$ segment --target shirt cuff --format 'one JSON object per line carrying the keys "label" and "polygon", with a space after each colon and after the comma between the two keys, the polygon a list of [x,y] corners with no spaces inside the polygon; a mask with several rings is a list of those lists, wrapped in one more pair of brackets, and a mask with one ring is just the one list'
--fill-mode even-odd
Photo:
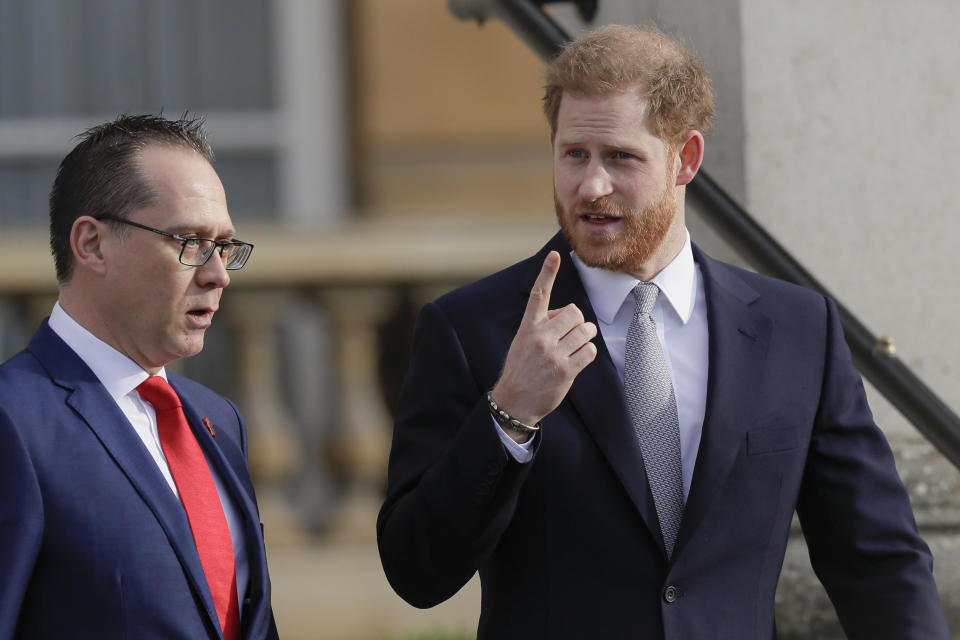
{"label": "shirt cuff", "polygon": [[499,437],[506,450],[515,461],[522,464],[530,461],[533,457],[532,446],[534,438],[530,438],[527,442],[521,444],[514,441],[503,429],[495,419],[491,415],[491,420],[496,429]]}

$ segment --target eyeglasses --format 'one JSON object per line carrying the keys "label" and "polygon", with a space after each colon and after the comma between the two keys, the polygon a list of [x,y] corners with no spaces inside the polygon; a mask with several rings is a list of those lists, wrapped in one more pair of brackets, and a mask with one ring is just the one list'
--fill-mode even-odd
{"label": "eyeglasses", "polygon": [[252,252],[255,245],[237,240],[225,241],[216,241],[211,239],[188,237],[161,230],[135,222],[110,215],[102,215],[97,220],[108,220],[140,228],[181,242],[180,263],[186,266],[199,267],[205,265],[218,248],[226,270],[238,270],[244,266]]}

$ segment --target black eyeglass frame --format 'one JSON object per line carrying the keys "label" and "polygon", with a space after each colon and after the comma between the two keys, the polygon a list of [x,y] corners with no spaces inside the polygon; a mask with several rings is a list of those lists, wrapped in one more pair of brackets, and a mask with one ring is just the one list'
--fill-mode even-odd
{"label": "black eyeglass frame", "polygon": [[[223,241],[217,241],[212,239],[195,237],[188,237],[155,228],[129,220],[106,214],[95,219],[117,222],[149,231],[181,242],[181,249],[178,259],[181,264],[192,267],[203,267],[218,249],[221,254],[227,246],[239,247],[242,252],[245,248],[246,252],[239,265],[228,266],[224,265],[227,270],[239,270],[245,265],[253,251],[254,245],[250,243],[237,240]],[[202,241],[212,243],[212,247],[204,257],[201,253],[202,260],[201,264],[193,264],[184,261],[183,255],[189,242]]]}

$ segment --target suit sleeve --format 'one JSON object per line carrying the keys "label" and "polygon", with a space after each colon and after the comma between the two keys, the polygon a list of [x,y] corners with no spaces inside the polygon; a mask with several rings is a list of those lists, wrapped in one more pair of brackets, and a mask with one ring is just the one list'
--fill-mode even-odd
{"label": "suit sleeve", "polygon": [[235,404],[225,397],[224,400],[229,406],[235,415],[236,419],[237,428],[239,436],[239,447],[245,460],[249,465],[247,439],[247,434],[243,417],[241,413]]}
{"label": "suit sleeve", "polygon": [[[248,439],[243,415],[235,404],[227,398],[221,397],[223,401],[228,407],[233,416],[238,435],[238,446],[242,454],[244,462],[249,466],[248,453]],[[260,539],[247,538],[249,545],[264,545],[263,539],[265,535],[263,522],[259,520],[259,506],[256,500],[251,478],[249,482],[250,495],[253,499],[253,504],[260,531]],[[269,606],[269,615],[266,625],[265,635],[261,636],[266,640],[278,640],[278,632],[271,602]],[[249,478],[248,470],[244,469],[241,478]],[[266,560],[266,555],[264,550],[264,563]],[[269,581],[269,571],[266,577]]]}
{"label": "suit sleeve", "polygon": [[431,607],[454,595],[474,574],[484,558],[494,549],[511,520],[521,486],[533,462],[521,465],[508,456],[493,426],[484,395],[489,381],[480,382],[474,377],[458,334],[437,304],[429,304],[420,313],[414,335],[413,355],[398,403],[389,467],[387,496],[377,523],[378,543],[384,570],[393,589],[412,606]]}
{"label": "suit sleeve", "polygon": [[933,576],[931,554],[919,535],[906,491],[897,474],[891,449],[871,416],[860,377],[854,368],[834,303],[827,299],[827,346],[823,387],[798,506],[798,511],[814,569],[836,607],[843,628],[851,640],[897,639],[902,640],[950,640]]}
{"label": "suit sleeve", "polygon": [[37,477],[25,445],[7,415],[0,409],[0,638],[13,638],[18,621],[20,610],[33,572],[33,568],[38,555],[43,533],[43,506]]}

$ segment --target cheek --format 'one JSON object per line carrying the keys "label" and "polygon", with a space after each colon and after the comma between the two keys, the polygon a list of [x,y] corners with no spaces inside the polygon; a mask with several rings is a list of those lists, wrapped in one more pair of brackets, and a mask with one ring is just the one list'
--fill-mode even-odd
{"label": "cheek", "polygon": [[165,278],[158,277],[154,282],[148,285],[147,303],[157,318],[157,322],[168,322],[178,318],[183,310],[184,302],[192,286],[192,278],[171,277],[168,272]]}
{"label": "cheek", "polygon": [[567,199],[575,195],[579,186],[579,182],[573,173],[568,171],[556,171],[554,175],[554,186],[555,190],[562,198]]}
{"label": "cheek", "polygon": [[662,196],[664,189],[664,184],[662,179],[654,179],[648,176],[643,176],[630,180],[622,181],[619,186],[620,193],[622,193],[625,199],[639,206],[648,206],[656,201]]}

